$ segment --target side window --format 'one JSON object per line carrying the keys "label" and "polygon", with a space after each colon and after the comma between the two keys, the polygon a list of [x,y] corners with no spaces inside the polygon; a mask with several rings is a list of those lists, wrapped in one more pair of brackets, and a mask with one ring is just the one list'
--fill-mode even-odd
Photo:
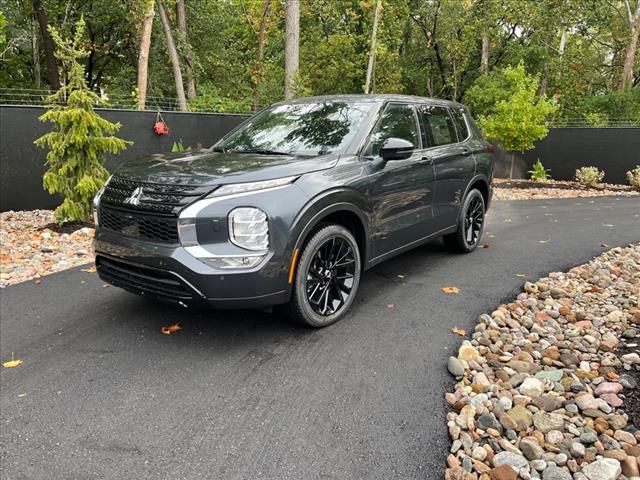
{"label": "side window", "polygon": [[420,107],[420,111],[429,142],[429,146],[439,146],[457,142],[457,133],[451,117],[448,112],[447,108],[435,106],[424,105]]}
{"label": "side window", "polygon": [[380,148],[384,141],[389,138],[394,137],[404,139],[412,143],[416,149],[420,148],[419,130],[417,124],[413,106],[405,104],[389,104],[383,113],[370,138],[367,150],[368,155],[378,156]]}
{"label": "side window", "polygon": [[451,111],[457,126],[458,127],[459,141],[465,140],[469,135],[469,131],[465,119],[464,110],[460,108],[455,108],[451,110]]}

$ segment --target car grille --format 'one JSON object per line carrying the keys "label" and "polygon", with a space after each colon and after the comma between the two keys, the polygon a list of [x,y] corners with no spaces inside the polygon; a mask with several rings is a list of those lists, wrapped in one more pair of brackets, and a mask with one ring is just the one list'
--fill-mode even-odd
{"label": "car grille", "polygon": [[173,216],[162,216],[146,214],[141,214],[123,210],[106,207],[101,204],[99,208],[99,227],[113,231],[125,236],[158,242],[174,244],[179,243],[179,239],[177,227],[177,218]]}
{"label": "car grille", "polygon": [[169,184],[162,184],[134,181],[114,176],[108,184],[100,199],[101,204],[127,208],[131,210],[170,215],[177,215],[181,209],[212,190],[213,186],[196,185],[175,183]]}
{"label": "car grille", "polygon": [[150,295],[160,299],[174,303],[193,300],[194,296],[192,290],[176,276],[167,271],[159,270],[138,265],[134,265],[101,256],[96,256],[96,269],[101,279],[115,286],[140,295]]}

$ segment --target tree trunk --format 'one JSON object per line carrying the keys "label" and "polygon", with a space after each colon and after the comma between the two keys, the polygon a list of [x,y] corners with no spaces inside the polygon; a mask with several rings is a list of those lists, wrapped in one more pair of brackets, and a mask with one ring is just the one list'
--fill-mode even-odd
{"label": "tree trunk", "polygon": [[296,93],[296,77],[299,66],[299,11],[300,7],[299,0],[286,0],[286,10],[285,29],[286,33],[285,42],[285,99],[287,100],[295,97]]}
{"label": "tree trunk", "polygon": [[46,13],[43,8],[41,0],[33,0],[34,11],[38,22],[43,43],[47,66],[47,80],[52,90],[58,90],[60,87],[60,81],[57,61],[54,52],[54,45],[52,37],[48,29],[48,22]]}
{"label": "tree trunk", "polygon": [[188,111],[187,106],[182,76],[180,67],[180,63],[178,55],[166,10],[162,2],[158,0],[158,7],[163,28],[165,33],[170,61],[172,66],[178,102],[179,110],[183,112]]}
{"label": "tree trunk", "polygon": [[365,95],[369,93],[372,80],[374,67],[376,50],[377,38],[377,32],[379,19],[381,11],[382,4],[381,0],[377,0],[375,9],[372,29],[370,49],[364,91]]}
{"label": "tree trunk", "polygon": [[270,0],[263,0],[262,9],[262,13],[260,21],[257,42],[257,55],[253,78],[253,102],[252,109],[254,112],[258,110],[259,106],[259,99],[258,88],[262,80],[263,71],[264,49],[266,36],[267,20],[269,12]]}
{"label": "tree trunk", "polygon": [[514,168],[515,162],[515,152],[512,152],[511,155],[511,161],[509,177],[510,180],[513,179]]}
{"label": "tree trunk", "polygon": [[34,85],[36,89],[40,89],[41,85],[41,78],[40,57],[38,37],[34,19],[31,23],[31,34],[32,52],[33,74]]}
{"label": "tree trunk", "polygon": [[192,100],[196,95],[196,89],[194,71],[194,65],[193,52],[188,37],[186,19],[185,0],[176,0],[176,20],[178,31],[180,32],[181,40],[184,44],[184,48],[187,79],[187,97]]}
{"label": "tree trunk", "polygon": [[146,7],[143,19],[138,62],[138,76],[137,80],[138,96],[138,110],[145,110],[147,92],[148,76],[148,68],[149,56],[154,15],[154,0],[145,0]]}
{"label": "tree trunk", "polygon": [[481,43],[481,56],[480,71],[481,75],[487,74],[489,69],[489,36],[485,31],[482,36]]}
{"label": "tree trunk", "polygon": [[619,90],[624,91],[633,84],[633,70],[635,62],[637,46],[640,33],[640,0],[637,0],[636,10],[633,14],[630,8],[629,0],[625,0],[625,4],[628,12],[631,31],[631,36],[628,47],[626,48],[624,64],[622,77]]}

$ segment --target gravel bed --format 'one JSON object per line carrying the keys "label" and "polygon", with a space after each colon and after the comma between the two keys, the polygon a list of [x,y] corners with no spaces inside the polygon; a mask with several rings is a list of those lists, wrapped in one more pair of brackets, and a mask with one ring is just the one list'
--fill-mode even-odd
{"label": "gravel bed", "polygon": [[95,230],[90,226],[74,224],[60,227],[55,223],[52,210],[34,210],[32,211],[10,211],[0,213],[0,288],[30,280],[40,282],[40,277],[93,261],[92,241]]}
{"label": "gravel bed", "polygon": [[616,195],[621,196],[633,196],[640,195],[640,192],[633,190],[632,186],[602,183],[592,188],[588,188],[574,181],[561,181],[557,180],[541,183],[528,180],[520,180],[494,179],[493,183],[494,189],[494,194],[493,198],[497,200],[522,200],[556,198],[574,198],[608,196]]}
{"label": "gravel bed", "polygon": [[639,382],[640,377],[640,243],[623,248],[614,248],[584,265],[575,267],[565,273],[552,273],[534,283],[527,282],[514,302],[501,305],[490,314],[482,314],[470,340],[463,341],[456,357],[449,357],[448,371],[458,379],[454,390],[446,393],[445,400],[452,409],[447,416],[451,445],[445,480],[507,480],[526,479],[565,480],[640,480]]}

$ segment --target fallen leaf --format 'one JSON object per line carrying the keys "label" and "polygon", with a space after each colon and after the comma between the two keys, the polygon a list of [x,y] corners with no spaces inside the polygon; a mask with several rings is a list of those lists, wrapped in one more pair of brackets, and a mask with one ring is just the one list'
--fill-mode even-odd
{"label": "fallen leaf", "polygon": [[397,277],[401,279],[405,278],[405,275],[401,274],[397,275]]}
{"label": "fallen leaf", "polygon": [[441,290],[444,294],[457,294],[459,293],[459,289],[456,287],[442,287]]}
{"label": "fallen leaf", "polygon": [[528,277],[524,274],[519,273],[515,275],[517,276],[516,277],[524,278]]}
{"label": "fallen leaf", "polygon": [[394,304],[388,304],[387,307],[391,309],[394,308]]}
{"label": "fallen leaf", "polygon": [[610,246],[608,244],[604,243],[603,242],[600,246],[604,248],[610,248]]}
{"label": "fallen leaf", "polygon": [[549,243],[549,240],[539,240],[539,243],[544,244]]}
{"label": "fallen leaf", "polygon": [[111,286],[108,284],[103,284],[102,287],[104,288],[108,288]]}
{"label": "fallen leaf", "polygon": [[161,328],[161,332],[166,335],[170,335],[179,331],[183,329],[182,328],[179,323],[174,323],[176,324],[171,324],[164,326]]}
{"label": "fallen leaf", "polygon": [[5,362],[1,365],[5,368],[13,368],[18,366],[23,363],[23,361],[19,359],[13,359],[10,361]]}
{"label": "fallen leaf", "polygon": [[459,335],[460,336],[465,336],[466,333],[465,330],[456,326],[454,326],[451,331],[455,334]]}
{"label": "fallen leaf", "polygon": [[506,223],[510,223],[513,221],[510,219],[505,219],[504,222]]}
{"label": "fallen leaf", "polygon": [[26,393],[22,393],[17,395],[19,398],[23,397],[27,395]]}
{"label": "fallen leaf", "polygon": [[96,267],[94,266],[92,266],[86,269],[82,269],[83,272],[91,273],[95,273],[96,271]]}
{"label": "fallen leaf", "polygon": [[602,224],[603,226],[608,227],[614,227],[614,225],[612,224]]}
{"label": "fallen leaf", "polygon": [[36,278],[34,281],[35,284],[39,284],[41,283],[41,279],[40,278]]}
{"label": "fallen leaf", "polygon": [[490,247],[490,245],[488,244],[482,244],[478,245],[478,248],[482,248],[485,249]]}

